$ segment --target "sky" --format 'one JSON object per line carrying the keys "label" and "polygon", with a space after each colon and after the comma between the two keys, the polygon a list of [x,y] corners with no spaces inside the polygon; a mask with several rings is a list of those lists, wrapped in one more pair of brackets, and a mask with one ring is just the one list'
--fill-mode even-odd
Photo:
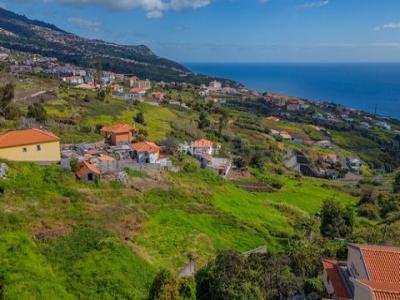
{"label": "sky", "polygon": [[31,18],[48,22],[68,31],[84,37],[131,45],[143,44],[148,46],[158,55],[180,62],[335,62],[400,62],[400,0],[395,0],[0,0],[0,6]]}

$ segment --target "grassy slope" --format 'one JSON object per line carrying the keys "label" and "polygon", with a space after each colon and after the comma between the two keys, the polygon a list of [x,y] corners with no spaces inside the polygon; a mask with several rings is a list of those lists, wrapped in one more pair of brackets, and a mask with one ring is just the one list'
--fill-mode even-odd
{"label": "grassy slope", "polygon": [[[205,263],[217,250],[229,248],[244,251],[266,244],[272,252],[284,250],[287,238],[293,234],[293,222],[296,217],[317,211],[324,199],[333,196],[346,203],[354,203],[354,199],[342,193],[320,187],[314,181],[287,179],[282,192],[253,194],[239,189],[208,171],[197,171],[193,173],[166,174],[171,187],[169,191],[155,190],[143,193],[112,183],[95,186],[86,186],[75,182],[72,175],[56,168],[42,169],[32,164],[11,164],[10,178],[0,182],[5,191],[0,204],[1,237],[21,233],[40,258],[32,263],[38,268],[42,266],[54,272],[57,283],[69,295],[88,299],[99,294],[105,299],[112,298],[111,289],[120,296],[134,295],[140,298],[144,296],[156,269],[164,267],[177,271],[192,257],[197,257],[200,264]],[[26,236],[43,223],[51,229],[53,224],[70,225],[74,232],[55,240],[41,240],[34,242]],[[139,229],[121,235],[121,227],[130,219],[138,220]],[[6,275],[14,267],[6,264],[1,271]],[[3,247],[10,247],[12,242],[4,238]],[[17,265],[14,271],[19,274],[25,269]],[[26,282],[29,289],[35,290],[35,283]],[[128,236],[131,242],[124,242],[124,236]]]}

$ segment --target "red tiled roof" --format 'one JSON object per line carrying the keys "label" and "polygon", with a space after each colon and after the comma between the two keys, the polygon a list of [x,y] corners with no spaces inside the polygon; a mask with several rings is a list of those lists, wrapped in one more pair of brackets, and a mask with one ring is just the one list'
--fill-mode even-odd
{"label": "red tiled roof", "polygon": [[61,140],[57,136],[52,133],[45,130],[38,129],[34,128],[35,129],[22,130],[10,131],[1,135],[0,136],[0,148],[5,148],[19,146],[35,144],[42,143],[55,142]]}
{"label": "red tiled roof", "polygon": [[212,141],[205,139],[200,139],[196,141],[194,141],[191,145],[192,147],[197,148],[209,148],[213,147],[214,143]]}
{"label": "red tiled roof", "polygon": [[104,133],[113,133],[117,134],[122,133],[128,133],[135,130],[136,129],[134,125],[130,125],[123,123],[118,123],[120,124],[115,124],[111,126],[106,126],[101,129],[101,132]]}
{"label": "red tiled roof", "polygon": [[[400,285],[396,283],[386,283],[373,281],[365,280],[357,280],[361,283],[368,286],[372,291],[375,297],[375,300],[400,300]],[[399,269],[396,270],[399,271]]]}
{"label": "red tiled roof", "polygon": [[349,299],[351,298],[349,294],[341,277],[337,268],[338,261],[334,260],[327,259],[323,259],[322,262],[324,269],[326,272],[334,290],[336,296],[340,299]]}
{"label": "red tiled roof", "polygon": [[160,147],[155,144],[154,143],[145,141],[146,142],[141,142],[133,144],[133,148],[138,152],[156,153],[160,151]]}
{"label": "red tiled roof", "polygon": [[82,177],[86,174],[90,172],[94,173],[94,174],[98,175],[102,174],[100,172],[95,165],[92,164],[87,162],[83,162],[80,169],[76,172],[76,174],[78,177]]}
{"label": "red tiled roof", "polygon": [[363,258],[364,262],[368,272],[368,277],[370,281],[377,282],[396,283],[400,288],[400,248],[380,246],[360,245],[354,244],[350,245],[357,248],[361,251]]}

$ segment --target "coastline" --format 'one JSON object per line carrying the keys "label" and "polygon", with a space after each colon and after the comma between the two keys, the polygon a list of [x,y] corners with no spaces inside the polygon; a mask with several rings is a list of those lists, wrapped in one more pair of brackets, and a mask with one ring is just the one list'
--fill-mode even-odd
{"label": "coastline", "polygon": [[400,119],[400,72],[400,63],[184,63],[188,68],[197,73],[226,78],[237,81],[248,88],[263,92],[269,92],[278,94],[294,96],[315,101],[330,102],[370,113],[397,119]]}

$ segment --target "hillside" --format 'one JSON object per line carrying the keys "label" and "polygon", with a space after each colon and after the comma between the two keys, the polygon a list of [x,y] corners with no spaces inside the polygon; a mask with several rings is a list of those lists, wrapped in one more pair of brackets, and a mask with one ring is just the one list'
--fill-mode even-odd
{"label": "hillside", "polygon": [[[284,282],[294,289],[293,294],[311,293],[316,300],[323,296],[321,257],[343,258],[343,240],[364,243],[400,245],[400,198],[392,192],[393,174],[373,168],[389,148],[383,146],[398,137],[394,133],[377,129],[370,131],[371,136],[361,138],[356,128],[334,128],[331,133],[335,151],[365,157],[365,165],[356,183],[306,177],[285,166],[285,153],[291,150],[304,152],[309,160],[334,150],[315,147],[314,142],[329,138],[329,132],[307,122],[307,114],[299,111],[298,119],[271,120],[265,117],[271,108],[264,102],[233,96],[221,104],[199,96],[200,87],[157,84],[144,96],[143,102],[123,100],[107,92],[101,98],[101,90],[84,90],[40,74],[10,74],[4,64],[0,72],[1,81],[15,83],[15,99],[0,121],[0,132],[32,126],[45,128],[58,135],[64,147],[103,142],[104,138],[98,128],[121,122],[131,124],[134,119],[139,133],[138,138],[175,148],[168,156],[177,170],[160,169],[125,170],[128,179],[124,182],[114,175],[102,177],[98,182],[91,184],[78,181],[73,171],[59,166],[41,167],[33,163],[2,161],[8,165],[7,177],[0,179],[0,277],[1,299],[209,299],[194,294],[201,291],[197,276],[186,281],[176,277],[189,262],[195,262],[197,274],[201,275],[207,265],[222,251],[230,250],[241,254],[265,245],[270,259],[281,259],[281,276],[290,276]],[[225,178],[210,169],[202,169],[195,158],[177,151],[177,144],[205,137],[221,144],[220,158],[233,158],[234,166],[230,175]],[[164,269],[172,274],[171,282],[162,282],[167,287],[182,281],[189,284],[189,296],[164,298],[148,297]],[[328,229],[344,228],[346,233],[323,232],[324,206],[333,216]],[[307,142],[301,143],[273,135],[272,130],[284,131]],[[22,97],[47,89],[52,97]],[[378,153],[365,146],[374,141],[383,145]],[[152,96],[153,92],[163,92],[166,101],[158,103]],[[236,296],[227,299],[266,299],[262,297]],[[32,116],[33,102],[42,114]],[[260,104],[263,113],[256,113]],[[248,187],[265,188],[260,191]],[[230,284],[238,283],[227,278]],[[143,120],[137,122],[140,113]],[[269,299],[283,299],[277,296]]]}
{"label": "hillside", "polygon": [[0,8],[0,46],[14,50],[56,58],[65,63],[69,63],[88,68],[95,68],[101,65],[104,70],[128,74],[134,74],[142,78],[148,78],[152,80],[176,81],[180,81],[184,80],[189,82],[202,80],[207,81],[207,77],[192,74],[188,69],[181,65],[172,61],[157,56],[147,47],[142,45],[136,46],[132,46],[120,45],[103,41],[86,39],[64,31],[52,25],[39,21],[34,21],[27,18],[4,9]]}

